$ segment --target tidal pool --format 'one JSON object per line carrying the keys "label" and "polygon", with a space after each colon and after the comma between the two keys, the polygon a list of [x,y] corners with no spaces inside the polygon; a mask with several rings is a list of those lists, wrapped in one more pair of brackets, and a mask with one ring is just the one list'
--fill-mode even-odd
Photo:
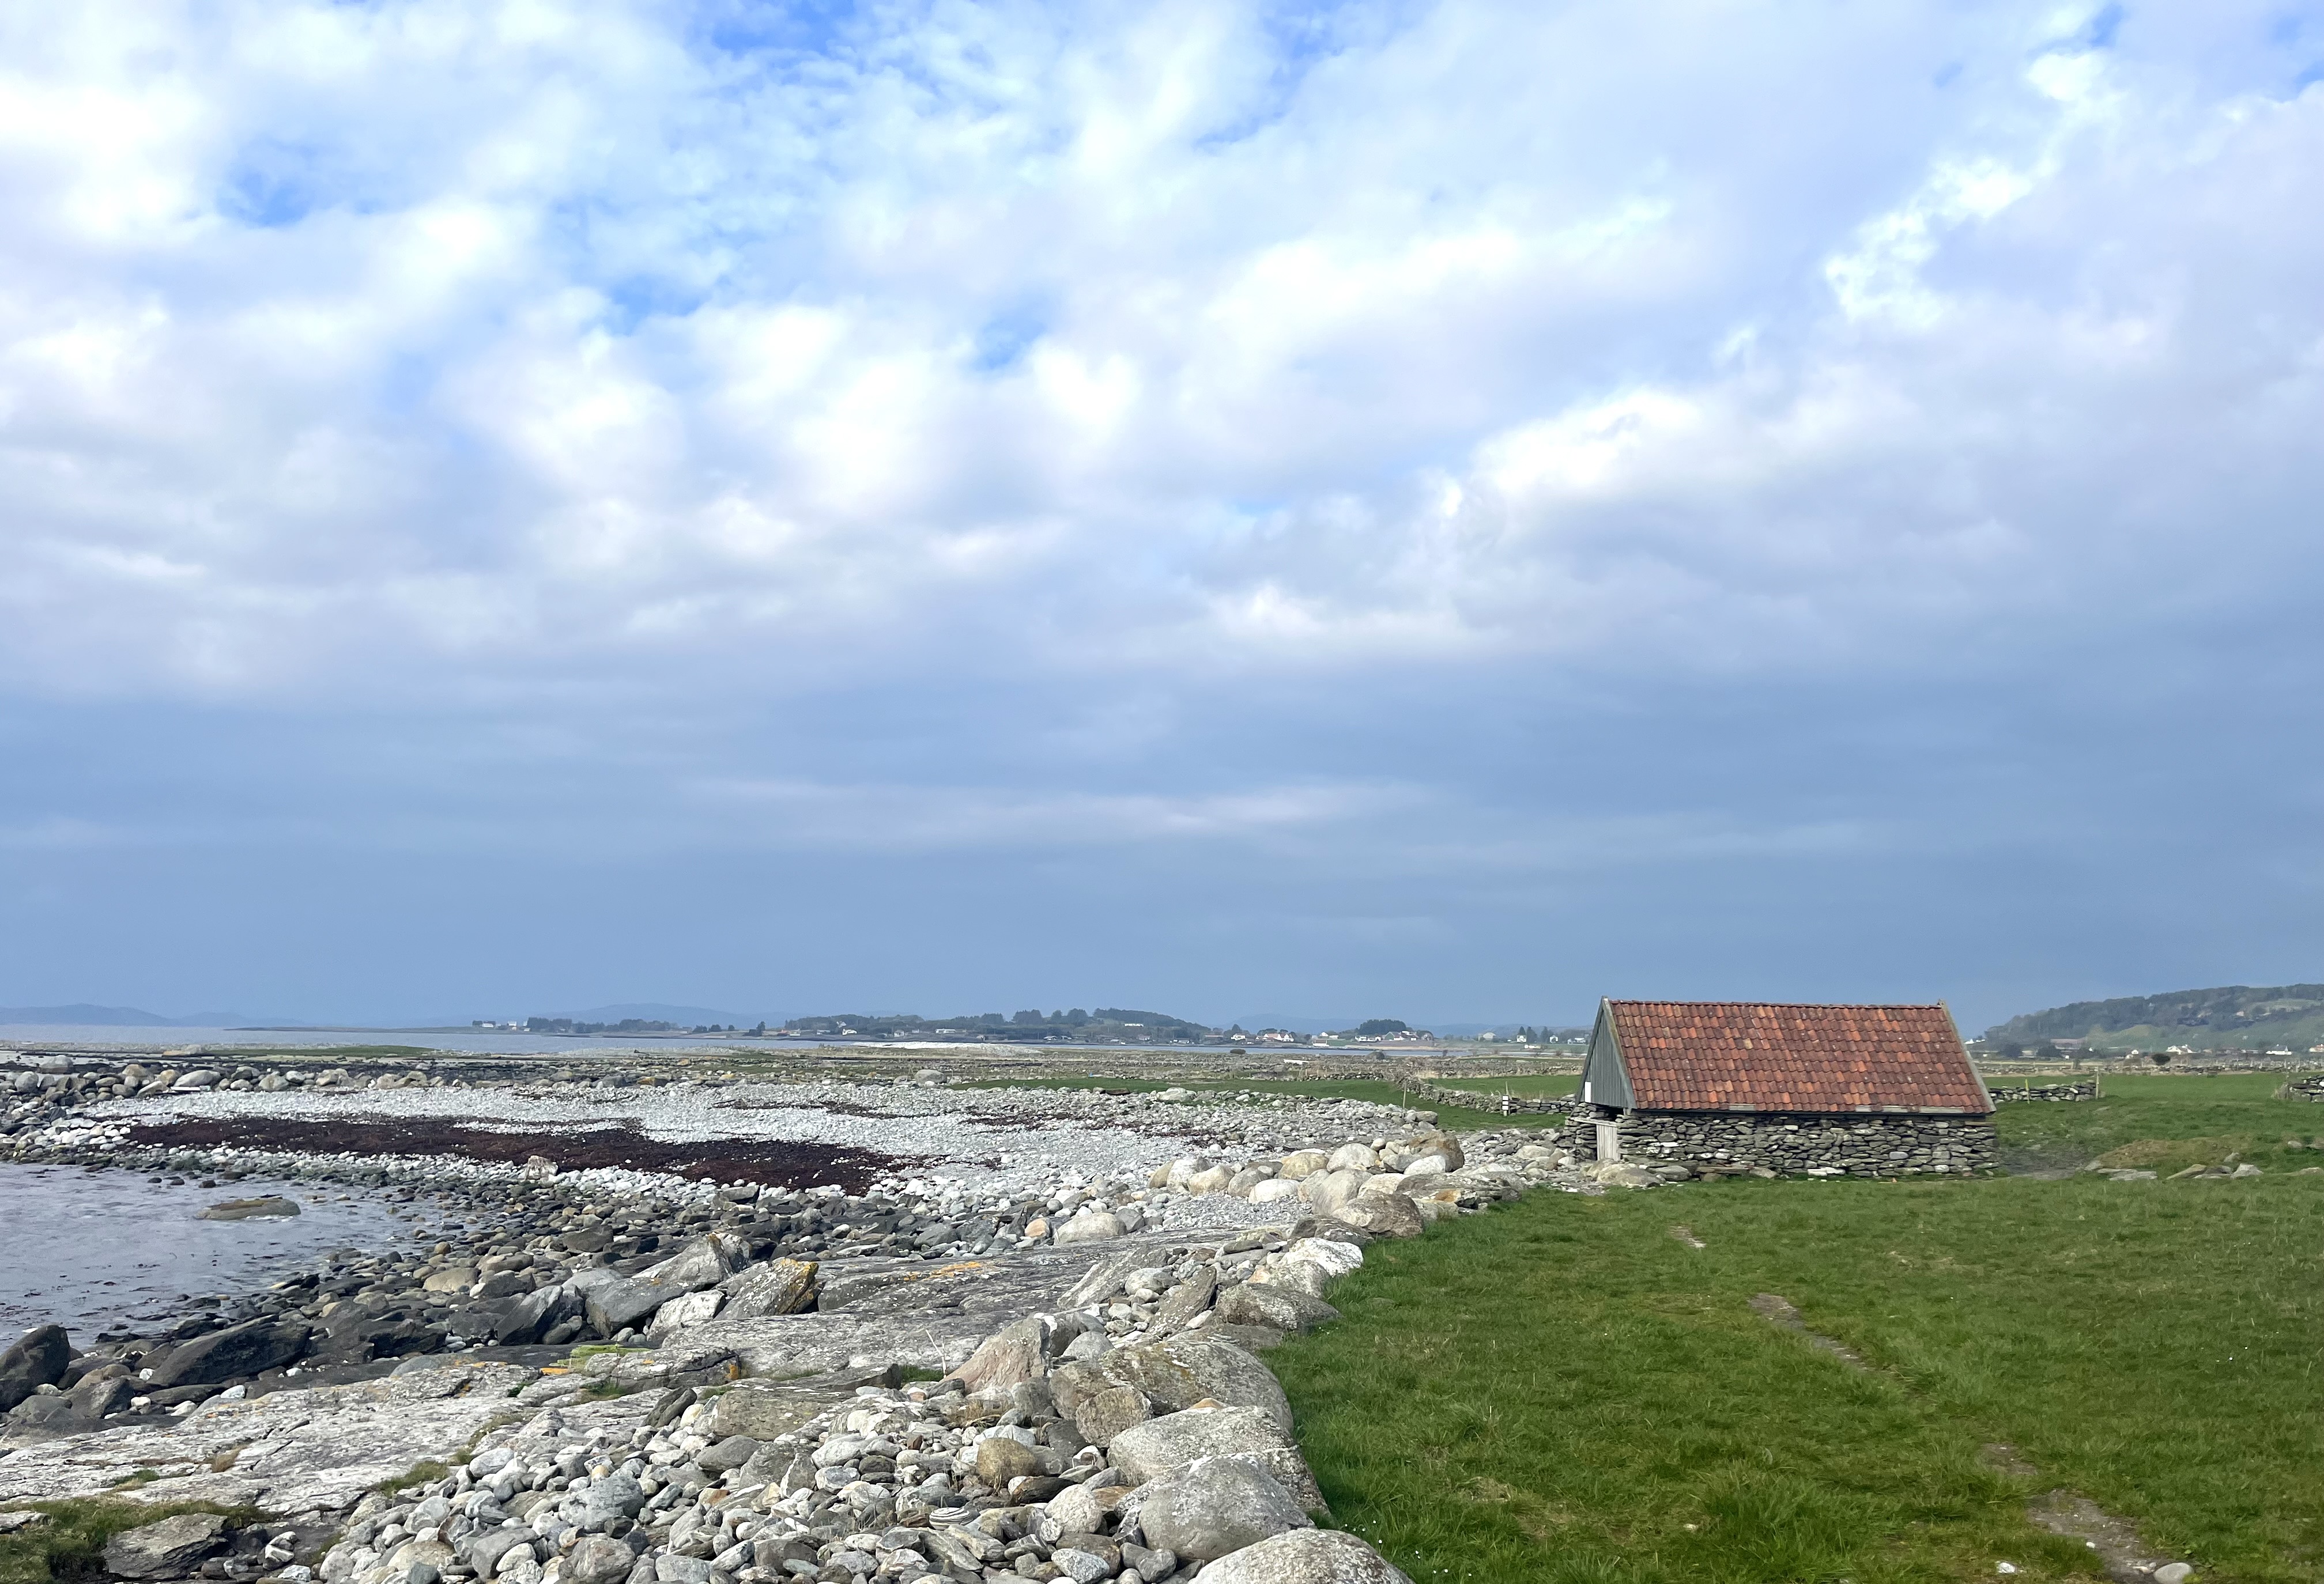
{"label": "tidal pool", "polygon": [[[441,1224],[443,1213],[426,1199],[396,1203],[383,1193],[317,1183],[246,1178],[205,1189],[192,1177],[175,1186],[128,1170],[0,1164],[0,1347],[31,1326],[51,1322],[66,1325],[79,1346],[106,1327],[172,1322],[189,1311],[189,1299],[240,1294],[316,1265],[319,1257],[344,1247],[372,1252],[416,1241],[415,1231]],[[292,1198],[302,1209],[298,1216],[226,1221],[200,1220],[201,1211],[215,1203],[270,1195]]]}

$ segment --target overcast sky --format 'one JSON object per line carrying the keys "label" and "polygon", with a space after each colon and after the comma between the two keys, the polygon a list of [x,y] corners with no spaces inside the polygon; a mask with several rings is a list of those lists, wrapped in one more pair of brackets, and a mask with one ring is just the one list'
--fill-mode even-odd
{"label": "overcast sky", "polygon": [[80,1000],[334,1018],[500,1016],[645,999],[770,1013],[1130,1005],[1191,1014],[1586,1021],[1599,995],[1951,1000],[1965,1026],[2090,995],[2324,978],[2324,5],[2310,0],[2128,5],[795,5],[586,0],[87,0],[0,11],[0,1005]]}

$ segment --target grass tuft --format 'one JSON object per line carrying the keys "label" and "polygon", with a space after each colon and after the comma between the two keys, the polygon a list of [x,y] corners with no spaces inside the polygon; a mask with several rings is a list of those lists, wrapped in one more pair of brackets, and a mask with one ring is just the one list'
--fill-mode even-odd
{"label": "grass tuft", "polygon": [[255,1515],[204,1502],[142,1503],[108,1497],[85,1499],[14,1503],[12,1510],[37,1510],[50,1515],[50,1521],[0,1537],[0,1584],[46,1584],[106,1577],[101,1556],[105,1546],[115,1534],[185,1512],[219,1513],[242,1520]]}

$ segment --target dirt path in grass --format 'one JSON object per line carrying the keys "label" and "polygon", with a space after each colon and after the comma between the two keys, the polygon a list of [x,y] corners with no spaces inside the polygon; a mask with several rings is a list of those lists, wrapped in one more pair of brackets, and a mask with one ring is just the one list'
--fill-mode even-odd
{"label": "dirt path in grass", "polygon": [[[2109,1577],[2120,1584],[2184,1584],[2193,1571],[2187,1564],[2152,1555],[2131,1522],[2107,1513],[2086,1497],[2059,1487],[2027,1504],[2028,1521],[2052,1533],[2080,1542],[2098,1555]],[[1849,1368],[1864,1372],[1886,1374],[1838,1340],[1809,1330],[1796,1306],[1779,1294],[1760,1293],[1748,1301],[1751,1309],[1772,1324],[1801,1334],[1808,1342]],[[1989,1443],[1981,1449],[1981,1456],[1990,1468],[2016,1478],[2039,1479],[2041,1471],[2015,1448],[2004,1443]],[[1688,1232],[1683,1240],[1702,1248]],[[1685,1229],[1672,1229],[1675,1237]]]}

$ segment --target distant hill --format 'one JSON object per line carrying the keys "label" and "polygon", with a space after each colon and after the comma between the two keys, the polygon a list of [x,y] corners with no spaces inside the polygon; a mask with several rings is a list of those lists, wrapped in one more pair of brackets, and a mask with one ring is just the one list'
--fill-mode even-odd
{"label": "distant hill", "polygon": [[1987,1030],[1984,1037],[1991,1045],[2012,1043],[2029,1047],[2058,1038],[2084,1039],[2097,1049],[2159,1051],[2176,1045],[2202,1049],[2259,1049],[2284,1046],[2301,1053],[2324,1041],[2324,983],[2270,987],[2230,986],[2075,1003],[2014,1018]]}
{"label": "distant hill", "polygon": [[205,1013],[174,1018],[152,1013],[137,1008],[76,1003],[63,1006],[0,1008],[0,1024],[15,1025],[165,1027],[227,1027],[250,1021],[241,1014],[226,1012]]}

